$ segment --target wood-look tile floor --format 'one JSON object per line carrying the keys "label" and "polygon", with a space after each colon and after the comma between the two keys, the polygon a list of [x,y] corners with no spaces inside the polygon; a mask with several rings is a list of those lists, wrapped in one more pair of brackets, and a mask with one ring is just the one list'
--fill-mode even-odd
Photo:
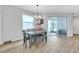
{"label": "wood-look tile floor", "polygon": [[61,37],[61,38],[54,36],[48,36],[48,40],[47,44],[43,43],[41,43],[38,47],[32,46],[32,48],[26,47],[28,48],[24,48],[22,44],[22,41],[19,41],[8,44],[0,46],[0,53],[78,53],[79,51],[79,35],[74,36],[69,38],[70,37]]}

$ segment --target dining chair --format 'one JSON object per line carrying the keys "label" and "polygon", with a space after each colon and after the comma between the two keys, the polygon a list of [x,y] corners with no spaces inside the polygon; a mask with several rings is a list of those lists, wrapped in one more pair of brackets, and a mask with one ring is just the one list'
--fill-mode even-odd
{"label": "dining chair", "polygon": [[31,39],[30,38],[29,34],[25,32],[27,31],[23,30],[23,47],[24,45],[26,49],[27,45],[27,40]]}
{"label": "dining chair", "polygon": [[42,33],[36,36],[35,37],[35,44],[37,48],[38,46],[38,44],[45,41],[47,44],[47,32],[42,32]]}

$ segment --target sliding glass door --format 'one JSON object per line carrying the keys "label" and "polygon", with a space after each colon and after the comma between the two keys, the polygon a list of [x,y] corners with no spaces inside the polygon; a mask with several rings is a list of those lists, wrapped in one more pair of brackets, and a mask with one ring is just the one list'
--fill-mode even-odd
{"label": "sliding glass door", "polygon": [[48,20],[48,32],[53,33],[54,33],[59,36],[60,35],[66,35],[67,33],[67,16],[51,16],[53,17],[49,17]]}
{"label": "sliding glass door", "polygon": [[60,16],[58,17],[57,18],[57,26],[58,36],[62,36],[67,34],[67,16]]}
{"label": "sliding glass door", "polygon": [[48,32],[53,34],[56,35],[57,31],[57,18],[55,17],[50,17],[48,20]]}

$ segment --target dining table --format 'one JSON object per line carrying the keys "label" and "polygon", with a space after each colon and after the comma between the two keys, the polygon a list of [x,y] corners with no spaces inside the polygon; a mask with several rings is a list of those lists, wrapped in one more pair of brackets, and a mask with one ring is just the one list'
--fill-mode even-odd
{"label": "dining table", "polygon": [[35,42],[36,39],[41,37],[42,35],[45,39],[47,43],[47,32],[45,31],[28,31],[30,32],[26,32],[29,36],[30,37],[29,41],[30,49],[32,45],[36,43]]}

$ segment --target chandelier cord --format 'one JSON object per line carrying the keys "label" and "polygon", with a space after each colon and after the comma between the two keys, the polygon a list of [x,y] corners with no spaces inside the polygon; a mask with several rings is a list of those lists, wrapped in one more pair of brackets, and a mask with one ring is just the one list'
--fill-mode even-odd
{"label": "chandelier cord", "polygon": [[38,6],[40,5],[37,5],[37,17],[38,15]]}
{"label": "chandelier cord", "polygon": [[41,19],[41,16],[39,14],[39,7],[38,9],[39,5],[36,5],[36,10],[37,8],[36,12],[37,10],[35,17],[35,18],[40,19]]}

